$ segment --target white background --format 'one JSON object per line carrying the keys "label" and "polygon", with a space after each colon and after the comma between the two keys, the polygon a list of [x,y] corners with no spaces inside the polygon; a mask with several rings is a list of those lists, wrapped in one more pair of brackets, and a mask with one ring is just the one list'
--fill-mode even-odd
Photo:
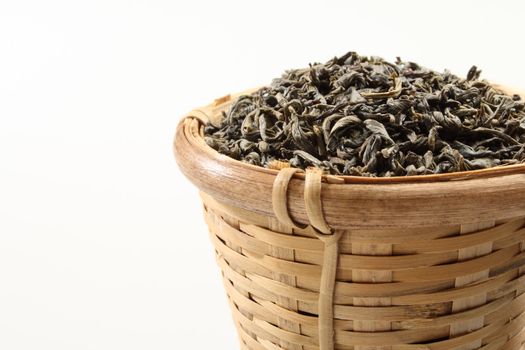
{"label": "white background", "polygon": [[177,122],[184,113],[219,96],[269,82],[287,68],[306,66],[311,61],[324,61],[350,50],[393,60],[396,55],[442,71],[445,67],[463,76],[473,63],[482,69],[484,78],[525,88],[524,2],[520,1],[300,1],[217,2],[141,1],[16,1],[0,1],[0,349],[156,349],[238,349],[237,339],[204,225],[196,189],[178,172],[170,147]]}

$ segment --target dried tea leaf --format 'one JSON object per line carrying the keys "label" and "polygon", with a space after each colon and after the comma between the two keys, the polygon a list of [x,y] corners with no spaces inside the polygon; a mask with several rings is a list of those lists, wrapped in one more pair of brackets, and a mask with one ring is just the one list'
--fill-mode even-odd
{"label": "dried tea leaf", "polygon": [[223,115],[220,125],[209,123],[204,128],[204,139],[208,146],[233,158],[256,165],[275,168],[276,164],[302,168],[315,166],[335,175],[347,175],[384,177],[443,173],[479,169],[525,162],[525,105],[519,96],[506,95],[486,81],[479,79],[481,71],[474,66],[468,71],[466,79],[461,79],[447,71],[440,73],[427,69],[416,63],[397,60],[394,64],[377,57],[360,56],[353,51],[322,64],[312,64],[306,68],[289,70],[270,84],[249,95],[240,96]]}

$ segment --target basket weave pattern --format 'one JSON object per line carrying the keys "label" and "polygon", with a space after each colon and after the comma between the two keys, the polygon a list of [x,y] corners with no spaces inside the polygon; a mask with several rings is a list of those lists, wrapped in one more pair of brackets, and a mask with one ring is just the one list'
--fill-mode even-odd
{"label": "basket weave pattern", "polygon": [[203,124],[219,120],[233,100],[229,95],[209,105],[193,111],[179,124],[175,140],[174,151],[181,170],[200,189],[207,223],[240,339],[241,349],[268,350],[288,349],[299,350],[521,350],[525,339],[525,164],[458,173],[388,178],[336,177],[323,175],[319,169],[308,169],[304,172],[294,168],[269,169],[247,165],[217,153],[203,142]]}
{"label": "basket weave pattern", "polygon": [[[340,240],[333,308],[335,349],[369,350],[374,349],[416,350],[423,349],[519,349],[524,340],[525,304],[523,267],[525,259],[522,242],[525,238],[524,218],[504,222],[487,222],[475,226],[435,227],[415,230],[391,231],[352,230],[343,232]],[[243,349],[319,349],[318,299],[324,246],[311,228],[299,229],[284,226],[274,218],[258,215],[221,203],[204,193],[205,217],[215,249]]]}

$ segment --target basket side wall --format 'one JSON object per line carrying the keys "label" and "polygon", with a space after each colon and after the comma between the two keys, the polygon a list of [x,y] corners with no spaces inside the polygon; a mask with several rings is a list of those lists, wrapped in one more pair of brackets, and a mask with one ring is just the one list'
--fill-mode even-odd
{"label": "basket side wall", "polygon": [[[339,255],[334,296],[334,340],[336,349],[375,350],[453,349],[462,350],[478,349],[484,346],[488,349],[519,349],[525,338],[525,303],[523,270],[525,265],[525,218],[517,217],[509,220],[486,220],[473,224],[383,230],[359,229],[345,230],[339,242]],[[243,349],[319,349],[318,299],[324,247],[311,228],[297,229],[284,226],[271,217],[229,205],[203,193],[204,214],[222,273],[226,290]]]}

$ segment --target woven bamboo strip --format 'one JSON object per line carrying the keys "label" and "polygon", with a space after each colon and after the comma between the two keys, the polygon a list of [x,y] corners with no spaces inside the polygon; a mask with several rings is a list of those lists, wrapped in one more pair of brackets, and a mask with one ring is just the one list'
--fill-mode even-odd
{"label": "woven bamboo strip", "polygon": [[[458,252],[458,260],[466,260],[489,254],[492,250],[492,242],[488,242],[482,244],[460,249]],[[456,312],[470,309],[476,306],[486,304],[487,294],[480,294],[457,300],[452,303],[452,312]],[[450,335],[453,336],[464,334],[480,328],[483,326],[484,321],[483,316],[479,318],[453,324],[450,328]],[[489,269],[472,274],[456,278],[455,283],[456,287],[467,285],[471,283],[486,280],[489,276]],[[460,234],[465,234],[478,231],[482,229],[490,228],[495,225],[495,221],[488,221],[475,224],[465,225],[461,226]],[[457,350],[472,350],[481,347],[481,339],[478,340]]]}
{"label": "woven bamboo strip", "polygon": [[[397,281],[406,282],[440,281],[452,279],[481,271],[491,267],[495,268],[503,265],[507,262],[513,262],[515,256],[517,260],[521,261],[522,255],[515,255],[520,252],[519,246],[514,245],[481,257],[453,264],[425,267],[418,267],[411,270],[407,270],[395,271],[391,273],[393,279]],[[217,245],[218,250],[223,254],[229,256],[236,256],[246,264],[246,268],[266,276],[276,271],[283,274],[288,274],[312,280],[320,279],[322,270],[321,266],[278,259],[268,255],[262,255],[245,251],[244,255],[229,247],[225,244],[219,242]],[[513,268],[511,264],[507,269]],[[382,269],[386,270],[388,265]],[[502,273],[506,269],[501,269]],[[213,241],[217,239],[212,237]],[[388,263],[388,259],[384,262]]]}
{"label": "woven bamboo strip", "polygon": [[[268,254],[275,245],[285,248],[294,250],[296,255],[300,261],[319,265],[322,260],[322,254],[319,240],[299,237],[290,237],[288,241],[289,245],[281,245],[285,240],[281,237],[283,234],[273,234],[273,239],[269,239],[269,230],[256,229],[252,226],[243,226],[238,230],[228,225],[222,225],[220,229],[216,232],[219,237],[224,237],[228,230],[228,237],[238,245],[244,249],[253,253],[262,254]],[[388,260],[389,270],[395,270],[412,269],[416,267],[443,264],[450,261],[457,257],[457,253],[452,252],[413,254],[387,257],[383,256],[373,256],[340,254],[340,260],[342,264],[341,270],[344,270],[344,266],[351,266],[356,269],[381,270],[385,260]],[[523,229],[509,237],[514,232],[510,231],[504,236],[505,240],[498,240],[494,241],[495,248],[498,249],[506,248],[522,241],[525,236],[525,230]],[[206,220],[211,230],[217,229],[211,221],[206,216]],[[511,221],[512,226],[506,225],[507,228],[512,228],[517,223],[521,225],[521,220]],[[290,243],[295,239],[299,241],[296,245]],[[308,244],[312,244],[312,248],[304,249]],[[257,236],[253,238],[245,233]],[[474,245],[476,237],[472,237]],[[262,234],[265,239],[261,240]],[[320,252],[316,252],[319,247]]]}
{"label": "woven bamboo strip", "polygon": [[[488,319],[491,323],[481,328],[482,332],[476,333],[470,332],[466,334],[477,334],[486,338],[492,334],[491,330],[499,326],[504,327],[505,323],[500,318],[501,310],[525,310],[525,300],[523,296],[515,298],[516,290],[522,286],[525,276],[516,280],[517,272],[510,270],[491,277],[487,276],[483,281],[474,281],[465,285],[425,294],[411,294],[389,297],[393,304],[408,304],[396,306],[369,307],[354,305],[343,305],[337,304],[342,295],[359,293],[353,288],[354,283],[337,282],[335,297],[334,313],[337,327],[353,327],[357,332],[360,322],[373,322],[394,323],[398,329],[414,330],[413,336],[408,333],[397,333],[400,331],[374,330],[373,340],[363,338],[357,333],[340,332],[336,329],[336,338],[343,342],[349,337],[355,342],[362,339],[357,345],[345,344],[358,347],[378,347],[377,342],[381,342],[381,335],[404,339],[416,340],[442,336],[452,325],[464,322],[476,322],[480,319]],[[314,317],[305,319],[299,312],[311,312],[315,316],[316,304],[319,296],[317,291],[303,290],[275,279],[275,273],[256,262],[262,258],[236,264],[234,260],[241,259],[244,255],[229,255],[233,250],[227,251],[227,245],[216,239],[217,251],[233,265],[243,265],[244,274],[227,267],[225,260],[219,264],[228,280],[235,282],[226,290],[239,299],[241,295],[246,300],[250,300],[241,293],[232,293],[233,286],[249,292],[254,305],[259,305],[256,312],[252,305],[241,310],[258,314],[255,323],[258,327],[251,325],[246,327],[246,332],[261,328],[276,337],[276,330],[269,326],[279,318],[297,324],[302,324],[312,340],[305,344],[292,343],[296,346],[312,345],[316,338]],[[431,308],[429,302],[444,303],[467,298],[472,295],[487,295],[498,298],[483,303],[477,307],[473,307],[450,314],[447,308]],[[278,305],[279,295],[288,295],[291,300],[303,301],[298,304],[298,311]],[[516,245],[500,249],[500,251],[508,250],[514,253],[501,255],[507,262],[519,255],[520,251]],[[285,271],[292,274],[297,273],[318,276],[310,267],[305,271],[294,267]],[[519,225],[505,225],[509,228],[519,235],[521,231]],[[386,288],[390,285],[404,285],[404,283],[391,283],[383,282],[378,284]],[[426,286],[418,282],[411,288],[406,288],[408,294],[415,288]],[[241,230],[226,229],[220,233],[226,232],[234,235]],[[301,311],[303,303],[311,306]],[[466,342],[474,336],[462,338]],[[484,338],[474,338],[477,343]],[[226,223],[221,227],[232,227]],[[364,291],[368,284],[363,284]],[[417,308],[413,306],[418,304],[422,305]],[[263,241],[258,241],[262,244],[268,244]],[[352,287],[346,291],[347,285]],[[463,342],[461,346],[469,346]],[[272,338],[265,340],[272,342]],[[523,222],[519,219],[515,222]],[[249,259],[249,255],[243,258]],[[500,261],[501,265],[506,261]]]}
{"label": "woven bamboo strip", "polygon": [[[359,282],[370,282],[374,283],[381,282],[392,282],[393,275],[391,271],[373,271],[370,269],[364,269],[357,267],[353,269],[352,277],[352,281]],[[370,255],[387,256],[392,254],[392,244],[372,244],[354,243],[352,246],[352,253],[356,255]],[[392,328],[391,322],[387,320],[379,321],[367,321],[355,320],[353,330],[371,332],[386,331]],[[385,297],[371,298],[353,297],[353,305],[360,306],[386,306],[391,305],[391,297]],[[371,347],[369,346],[356,346],[354,350],[390,350],[390,346]],[[383,263],[383,269],[386,267]]]}
{"label": "woven bamboo strip", "polygon": [[[295,260],[295,254],[293,249],[288,248],[277,245],[271,245],[271,256],[281,259],[293,261]],[[301,328],[300,324],[281,317],[280,316],[277,325],[286,330],[301,334]],[[277,304],[278,305],[290,310],[297,311],[297,300],[293,299],[288,296],[280,295]],[[269,218],[268,228],[282,233],[292,234],[292,228],[283,225],[273,218]],[[276,280],[292,286],[296,286],[295,275],[282,274],[275,271],[273,278]],[[304,350],[301,345],[288,344],[282,340],[280,344],[283,348],[288,348],[292,350]]]}
{"label": "woven bamboo strip", "polygon": [[[481,283],[469,285],[470,286],[429,294],[418,294],[397,296],[393,296],[392,300],[394,304],[399,305],[428,303],[429,301],[436,302],[443,302],[457,298],[466,297],[473,294],[480,293],[485,293],[501,287],[504,283],[512,277],[513,272],[504,274]],[[340,293],[336,293],[336,302],[344,302],[344,295],[362,295],[366,297],[366,293],[375,285],[364,284],[360,285],[355,283],[351,284],[337,282],[336,287],[336,292],[339,288]],[[299,300],[314,300],[318,297],[317,293],[305,292],[285,286],[280,286],[280,292],[289,293]],[[372,293],[380,296],[390,292],[388,284],[378,284],[380,293]],[[415,284],[402,284],[398,283],[393,286],[407,287],[407,292],[414,289],[421,284],[416,283],[416,287],[411,287]],[[507,284],[507,288],[517,288],[514,282]],[[257,275],[252,275],[254,279],[265,278]],[[521,284],[523,278],[514,281]],[[392,294],[398,294],[395,288]],[[359,285],[362,288],[356,289]],[[307,297],[304,295],[312,295]],[[255,270],[260,270],[256,267]],[[277,285],[278,282],[273,282]]]}

